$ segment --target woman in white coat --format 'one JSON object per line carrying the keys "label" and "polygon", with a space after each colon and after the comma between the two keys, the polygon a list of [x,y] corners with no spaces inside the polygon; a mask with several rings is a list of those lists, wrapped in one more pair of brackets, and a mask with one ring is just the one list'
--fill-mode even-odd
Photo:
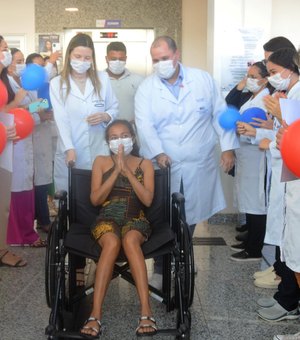
{"label": "woman in white coat", "polygon": [[109,155],[109,149],[105,139],[105,128],[109,122],[115,119],[118,114],[118,102],[112,90],[108,76],[106,72],[98,72],[96,67],[95,52],[93,42],[90,36],[80,33],[72,38],[66,50],[65,61],[61,75],[51,80],[50,85],[50,96],[53,108],[55,122],[56,122],[59,134],[54,167],[54,181],[56,189],[61,190],[67,190],[67,164],[75,163],[76,168],[91,169],[94,160],[97,155]]}
{"label": "woman in white coat", "polygon": [[[288,233],[295,226],[291,223],[288,223],[288,219],[294,222],[293,217],[293,203],[287,202],[298,202],[300,192],[297,191],[297,181],[287,183],[285,187],[281,182],[280,168],[281,164],[280,155],[276,149],[275,140],[269,140],[269,146],[272,157],[272,166],[275,165],[271,181],[270,204],[268,210],[267,237],[264,241],[272,244],[281,245],[281,262],[277,255],[276,261],[274,264],[275,273],[281,277],[281,281],[278,286],[278,290],[272,299],[273,303],[266,308],[258,309],[258,315],[268,321],[273,321],[297,318],[299,313],[297,308],[300,295],[300,291],[293,270],[293,266],[289,267],[287,259],[285,257],[285,251],[289,246],[294,244],[295,238],[289,236],[287,246],[282,243],[282,235],[285,225]],[[299,70],[295,61],[298,53],[292,49],[280,49],[273,53],[269,58],[267,62],[267,67],[270,74],[268,80],[277,92],[272,96],[267,96],[263,99],[269,112],[276,118],[274,124],[274,131],[278,130],[281,122],[281,113],[278,98],[284,96],[290,99],[295,99],[300,100],[300,93]],[[287,195],[287,187],[296,187],[291,196]],[[277,199],[278,205],[274,206]],[[274,223],[276,217],[276,222]]]}
{"label": "woman in white coat", "polygon": [[[240,135],[240,148],[236,150],[236,158],[234,184],[236,201],[239,212],[246,214],[246,223],[248,227],[248,236],[247,241],[237,245],[232,246],[231,249],[239,252],[231,256],[231,260],[241,261],[258,260],[261,258],[266,226],[267,200],[266,176],[267,172],[267,160],[265,151],[261,150],[255,145],[251,144],[251,138],[246,136]],[[255,62],[248,70],[245,86],[253,95],[241,106],[240,111],[241,117],[246,110],[254,107],[258,107],[266,111],[264,104],[263,99],[269,92],[267,76],[269,75],[264,63],[260,62]],[[238,126],[238,132],[240,131]]]}
{"label": "woman in white coat", "polygon": [[[13,245],[30,245],[34,247],[41,247],[45,246],[45,242],[41,240],[38,234],[34,229],[34,201],[33,178],[34,174],[33,159],[33,148],[32,135],[16,142],[13,149],[13,169],[11,191],[11,198],[7,234],[7,243]],[[2,72],[1,76],[8,90],[9,96],[7,110],[12,107],[27,107],[31,102],[36,100],[36,94],[32,92],[27,92],[21,87],[20,76],[25,67],[24,56],[20,50],[12,48],[12,62],[7,69]],[[37,124],[40,120],[36,113],[33,118]]]}

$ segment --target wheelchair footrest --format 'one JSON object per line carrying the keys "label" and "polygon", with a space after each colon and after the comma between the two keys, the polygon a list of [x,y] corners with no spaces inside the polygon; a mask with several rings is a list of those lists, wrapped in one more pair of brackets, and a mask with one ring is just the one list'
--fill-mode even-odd
{"label": "wheelchair footrest", "polygon": [[158,329],[157,332],[157,334],[164,336],[168,336],[173,335],[171,336],[176,336],[180,335],[180,332],[176,329]]}

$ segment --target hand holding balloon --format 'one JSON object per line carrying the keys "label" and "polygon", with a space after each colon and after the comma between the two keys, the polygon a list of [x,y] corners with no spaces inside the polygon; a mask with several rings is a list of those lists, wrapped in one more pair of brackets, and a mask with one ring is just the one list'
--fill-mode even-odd
{"label": "hand holding balloon", "polygon": [[237,123],[237,133],[240,135],[252,137],[255,137],[256,135],[256,128],[255,128],[249,124],[240,121],[238,122]]}
{"label": "hand holding balloon", "polygon": [[1,122],[0,124],[0,154],[2,153],[6,145],[7,137],[6,132],[6,128]]}

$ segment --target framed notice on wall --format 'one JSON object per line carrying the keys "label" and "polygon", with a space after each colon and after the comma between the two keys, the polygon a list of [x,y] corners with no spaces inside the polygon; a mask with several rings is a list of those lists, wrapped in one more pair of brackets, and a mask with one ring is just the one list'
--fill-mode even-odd
{"label": "framed notice on wall", "polygon": [[53,52],[57,50],[61,50],[60,41],[60,36],[57,34],[41,34],[38,36],[39,52],[43,57],[48,56]]}

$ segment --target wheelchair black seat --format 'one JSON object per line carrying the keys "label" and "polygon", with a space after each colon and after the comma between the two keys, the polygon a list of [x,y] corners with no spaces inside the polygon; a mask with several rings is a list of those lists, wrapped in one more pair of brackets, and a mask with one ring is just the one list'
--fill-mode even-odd
{"label": "wheelchair black seat", "polygon": [[[70,193],[71,198],[70,215],[70,226],[65,238],[65,246],[74,253],[83,254],[95,260],[98,259],[101,251],[100,247],[91,236],[89,227],[95,220],[100,208],[92,205],[90,201],[91,175],[91,170],[76,169],[72,169]],[[155,175],[155,192],[153,202],[150,208],[146,209],[146,216],[152,227],[152,233],[148,241],[143,244],[142,248],[145,258],[149,258],[163,254],[166,250],[165,246],[173,247],[174,238],[174,234],[170,226],[170,221],[169,210],[170,212],[169,187],[168,179],[165,175],[163,170],[156,170]],[[124,259],[121,252],[121,260]],[[164,249],[160,252],[160,248]]]}

